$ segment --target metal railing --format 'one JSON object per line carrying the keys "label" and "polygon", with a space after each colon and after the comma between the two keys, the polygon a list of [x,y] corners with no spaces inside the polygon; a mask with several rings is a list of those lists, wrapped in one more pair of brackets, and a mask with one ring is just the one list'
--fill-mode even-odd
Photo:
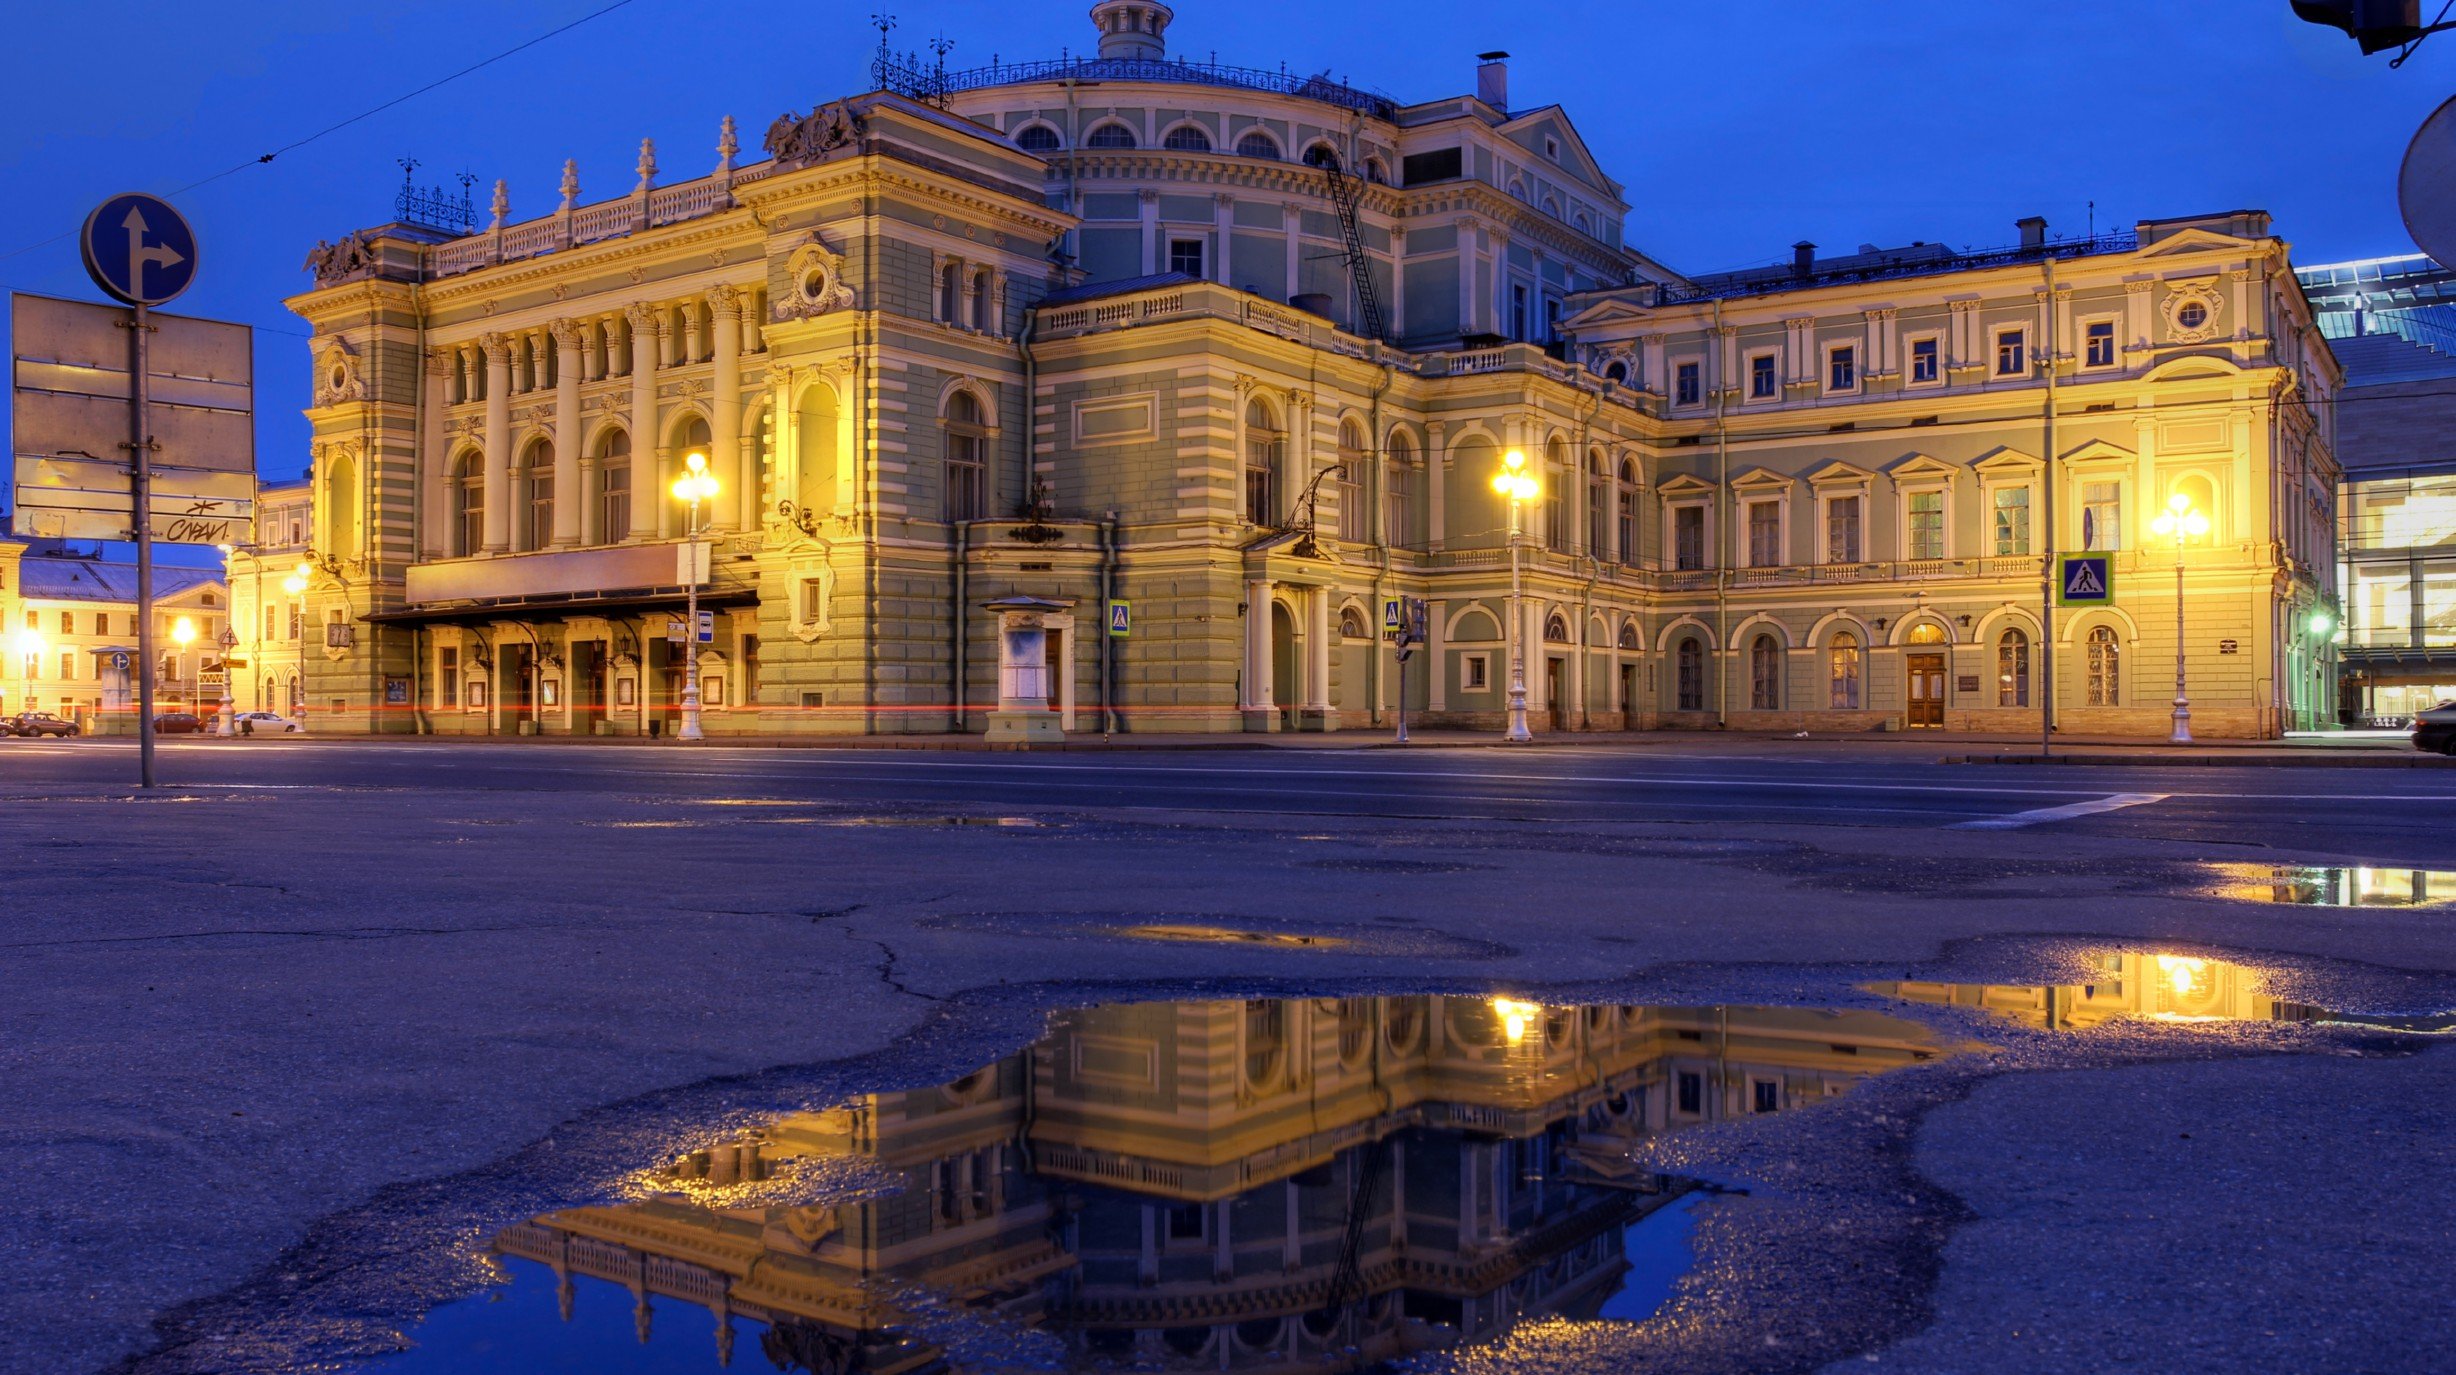
{"label": "metal railing", "polygon": [[880,53],[872,62],[872,76],[878,88],[913,99],[937,103],[954,94],[1012,84],[1065,81],[1092,82],[1147,82],[1219,86],[1293,96],[1354,110],[1385,120],[1395,117],[1396,101],[1358,89],[1324,74],[1311,76],[1210,62],[1156,59],[1074,58],[1014,63],[997,62],[956,72],[923,64],[917,56]]}
{"label": "metal railing", "polygon": [[2133,250],[2138,246],[2136,232],[2112,231],[2101,235],[1882,262],[1844,268],[1827,268],[1802,273],[1775,266],[1704,280],[1685,288],[1661,283],[1655,288],[1657,305],[1671,305],[1782,292],[1802,288],[1920,276]]}

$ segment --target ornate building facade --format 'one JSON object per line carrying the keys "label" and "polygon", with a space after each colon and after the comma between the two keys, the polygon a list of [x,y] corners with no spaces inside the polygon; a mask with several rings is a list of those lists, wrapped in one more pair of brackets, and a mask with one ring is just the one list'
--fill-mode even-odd
{"label": "ornate building facade", "polygon": [[[1513,522],[1488,481],[1510,450],[1536,471],[1516,617],[1537,729],[2037,727],[2050,660],[2065,730],[2162,731],[2172,691],[2176,552],[2146,547],[2149,516],[2180,492],[2212,518],[2211,537],[2182,553],[2194,714],[2203,731],[2263,736],[2314,718],[2333,677],[2308,615],[2333,601],[2330,357],[2265,217],[2253,212],[2144,223],[2135,233],[1963,254],[1925,245],[1711,278],[1684,278],[1622,241],[1629,203],[1558,108],[1513,109],[1497,54],[1470,95],[1406,106],[1334,81],[1169,58],[1167,5],[1102,0],[1099,56],[950,73],[880,55],[877,92],[775,120],[753,162],[726,121],[710,173],[667,185],[646,143],[627,194],[587,201],[569,164],[552,212],[516,220],[499,183],[488,228],[464,234],[393,222],[317,247],[314,288],[290,303],[315,329],[313,621],[341,626],[309,660],[306,695],[339,725],[453,733],[666,733],[682,698],[685,583],[715,615],[696,651],[709,733],[978,732],[999,693],[993,598],[1045,600],[1050,707],[1067,730],[1329,730],[1378,724],[1399,705],[1450,725],[1497,725],[1509,674]],[[2053,553],[2108,552],[2113,601],[2062,614],[2041,607]],[[719,477],[707,558],[694,559],[668,482],[695,451]],[[1425,599],[1429,643],[1403,667],[1383,631],[1393,599]]]}

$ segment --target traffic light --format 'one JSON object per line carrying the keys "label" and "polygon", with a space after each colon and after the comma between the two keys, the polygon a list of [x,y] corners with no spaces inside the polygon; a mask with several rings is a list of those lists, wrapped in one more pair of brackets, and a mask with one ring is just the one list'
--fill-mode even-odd
{"label": "traffic light", "polygon": [[2302,20],[2338,28],[2355,38],[2365,55],[2411,43],[2434,29],[2421,24],[2419,0],[2291,0],[2293,10]]}

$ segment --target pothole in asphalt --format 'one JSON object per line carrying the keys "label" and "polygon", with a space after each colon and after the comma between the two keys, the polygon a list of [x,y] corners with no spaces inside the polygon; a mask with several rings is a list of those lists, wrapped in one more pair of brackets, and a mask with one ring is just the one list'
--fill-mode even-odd
{"label": "pothole in asphalt", "polygon": [[1485,960],[1511,957],[1517,952],[1507,945],[1430,930],[1396,929],[1382,925],[1283,922],[1262,918],[1195,913],[966,913],[931,918],[923,924],[931,928],[989,933],[1004,937],[1078,940],[1082,938],[1232,946],[1420,960]]}
{"label": "pothole in asphalt", "polygon": [[1640,1323],[1661,1308],[1689,1262],[1682,1180],[1647,1167],[1648,1140],[1717,1119],[1787,1113],[1843,1094],[1867,1077],[1934,1058],[1953,1048],[1924,1025],[1880,1012],[1757,1007],[1551,1006],[1511,998],[1409,996],[1137,1003],[1058,1013],[1036,1043],[943,1084],[860,1094],[826,1110],[784,1116],[644,1162],[626,1184],[635,1201],[547,1212],[486,1240],[487,1291],[430,1312],[402,1354],[357,1367],[373,1375],[476,1375],[567,1368],[718,1372],[755,1351],[777,1370],[820,1372],[1355,1368],[1427,1351],[1488,1346],[1528,1322]]}
{"label": "pothole in asphalt", "polygon": [[2456,871],[2354,866],[2215,864],[2202,866],[2208,877],[2203,894],[2238,901],[2302,906],[2387,908],[2439,906],[2456,902]]}

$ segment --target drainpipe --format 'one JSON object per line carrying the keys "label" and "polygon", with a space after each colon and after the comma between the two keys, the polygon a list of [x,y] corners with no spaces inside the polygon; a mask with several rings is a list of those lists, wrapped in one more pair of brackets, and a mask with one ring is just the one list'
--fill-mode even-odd
{"label": "drainpipe", "polygon": [[1031,500],[1036,462],[1036,359],[1032,349],[1032,336],[1037,318],[1037,305],[1024,312],[1016,343],[1023,375],[1021,471],[1018,492],[1019,505]]}
{"label": "drainpipe", "polygon": [[2051,755],[2055,716],[2055,615],[2058,529],[2056,521],[2056,374],[2054,326],[2055,261],[2050,254],[2042,260],[2049,309],[2046,313],[2046,374],[2043,409],[2042,516],[2043,521],[2039,666],[2042,759]]}
{"label": "drainpipe", "polygon": [[951,716],[953,734],[968,733],[968,715],[966,701],[968,694],[968,618],[967,611],[968,555],[971,522],[957,522],[954,527],[951,615],[952,635],[952,667]]}
{"label": "drainpipe", "polygon": [[1103,741],[1117,731],[1121,723],[1115,702],[1114,674],[1115,650],[1107,624],[1108,608],[1114,600],[1117,574],[1118,512],[1111,508],[1098,523],[1100,550],[1100,610],[1097,620],[1099,684]]}
{"label": "drainpipe", "polygon": [[1727,727],[1731,665],[1728,641],[1728,586],[1731,516],[1735,513],[1729,500],[1725,378],[1720,373],[1722,354],[1722,307],[1719,297],[1713,303],[1713,333],[1707,356],[1712,363],[1715,402],[1714,419],[1716,439],[1717,486],[1715,501],[1715,539],[1716,561],[1715,598],[1716,633],[1720,660],[1717,671],[1716,709],[1718,730]]}

